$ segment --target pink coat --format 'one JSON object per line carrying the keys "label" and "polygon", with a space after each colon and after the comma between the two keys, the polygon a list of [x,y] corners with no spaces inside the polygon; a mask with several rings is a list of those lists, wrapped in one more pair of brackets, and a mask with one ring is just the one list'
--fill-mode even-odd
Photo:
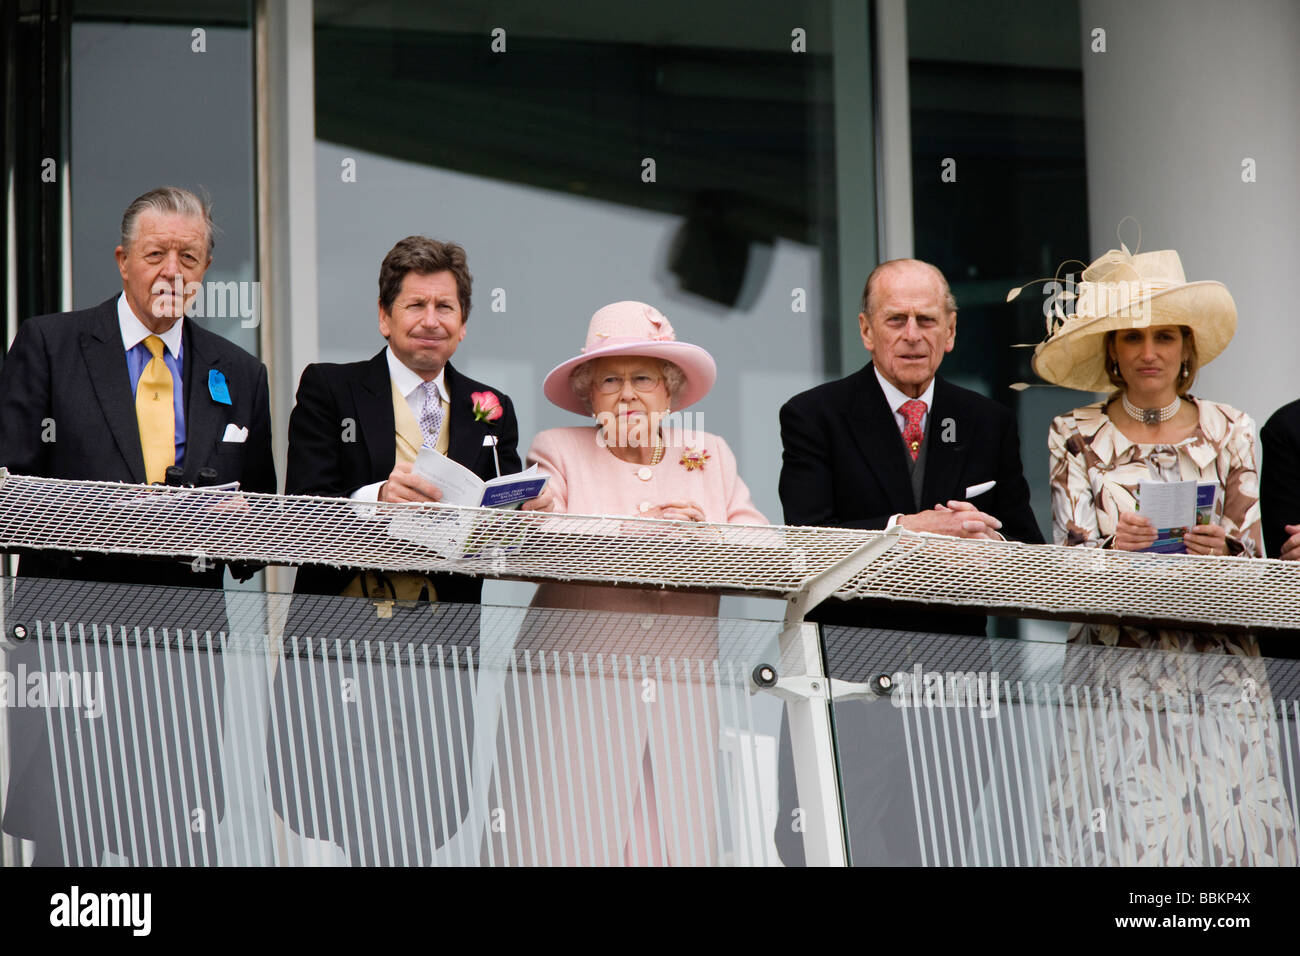
{"label": "pink coat", "polygon": [[[558,513],[638,517],[647,508],[673,501],[692,501],[699,505],[709,523],[768,524],[767,520],[754,506],[747,487],[739,476],[735,456],[723,438],[703,431],[686,434],[696,448],[685,448],[681,432],[667,432],[668,447],[661,463],[651,469],[649,481],[638,477],[639,466],[624,462],[598,443],[596,426],[550,429],[537,434],[526,458],[551,476],[550,486]],[[632,589],[547,582],[540,586],[532,604],[536,606],[649,613],[715,616],[719,612],[717,595],[676,593],[654,589]],[[683,460],[703,460],[703,466],[688,470]]]}

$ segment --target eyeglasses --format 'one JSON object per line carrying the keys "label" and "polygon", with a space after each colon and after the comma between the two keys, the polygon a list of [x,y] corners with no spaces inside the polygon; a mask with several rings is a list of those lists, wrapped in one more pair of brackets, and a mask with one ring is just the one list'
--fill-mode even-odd
{"label": "eyeglasses", "polygon": [[[597,390],[603,394],[613,394],[621,392],[627,379],[622,376],[610,375],[597,379],[596,384]],[[645,393],[653,391],[662,381],[661,377],[644,374],[632,376],[631,382],[635,391]]]}

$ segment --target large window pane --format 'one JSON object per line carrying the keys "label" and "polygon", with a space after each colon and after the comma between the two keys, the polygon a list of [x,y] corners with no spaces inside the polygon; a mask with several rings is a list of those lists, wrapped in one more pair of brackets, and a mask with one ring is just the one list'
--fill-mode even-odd
{"label": "large window pane", "polygon": [[[661,308],[682,338],[710,349],[720,365],[718,385],[699,407],[700,427],[726,437],[760,508],[773,522],[782,519],[776,488],[780,448],[776,410],[789,396],[822,380],[828,363],[826,325],[840,322],[832,269],[822,250],[835,247],[827,15],[824,4],[755,3],[725,13],[678,2],[635,11],[592,4],[551,8],[505,3],[435,13],[403,4],[317,4],[316,39],[321,360],[363,359],[383,347],[374,316],[379,261],[397,239],[415,232],[464,244],[477,283],[468,336],[453,360],[460,370],[507,390],[517,403],[523,445],[540,429],[579,423],[541,398],[540,383],[547,370],[578,351],[591,313],[608,302],[640,298]],[[791,50],[796,27],[806,33],[808,53]]]}
{"label": "large window pane", "polygon": [[[250,3],[233,0],[183,8],[157,3],[76,2],[71,37],[71,109],[72,267],[74,308],[92,307],[122,288],[112,253],[118,241],[122,211],[133,198],[156,186],[172,184],[209,195],[219,231],[207,283],[250,282],[256,279],[253,47]],[[224,314],[195,320],[256,355],[260,348],[255,316],[240,315],[227,305]],[[249,288],[244,301],[256,300]]]}

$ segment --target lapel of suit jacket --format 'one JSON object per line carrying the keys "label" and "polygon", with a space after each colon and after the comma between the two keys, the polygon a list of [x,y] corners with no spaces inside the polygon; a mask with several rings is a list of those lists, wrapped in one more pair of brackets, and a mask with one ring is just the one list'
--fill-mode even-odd
{"label": "lapel of suit jacket", "polygon": [[[81,348],[92,388],[132,480],[138,484],[146,481],[145,467],[129,374],[117,314],[117,297],[102,305],[80,337]],[[80,387],[70,382],[70,387]]]}
{"label": "lapel of suit jacket", "polygon": [[210,372],[215,370],[225,374],[220,354],[209,347],[210,341],[201,331],[194,328],[192,319],[186,319],[183,328],[183,373],[185,392],[186,441],[184,465],[184,479],[186,483],[194,483],[200,470],[207,465],[216,449],[225,425],[231,421],[233,407],[218,403],[211,395]]}
{"label": "lapel of suit jacket", "polygon": [[850,429],[867,464],[886,493],[888,509],[895,512],[913,513],[915,506],[908,467],[903,459],[903,446],[897,422],[876,377],[873,366],[871,362],[858,372],[858,379],[853,390],[854,398],[850,413]]}
{"label": "lapel of suit jacket", "polygon": [[950,384],[936,376],[933,403],[927,424],[926,465],[922,488],[922,507],[931,508],[937,503],[945,503],[950,498],[964,498],[965,489],[953,486],[961,474],[969,449],[968,423],[964,420],[964,411]]}
{"label": "lapel of suit jacket", "polygon": [[393,406],[393,387],[384,348],[362,367],[360,376],[351,383],[352,397],[357,419],[357,428],[369,456],[372,480],[385,480],[393,469],[396,458],[396,427]]}
{"label": "lapel of suit jacket", "polygon": [[473,471],[477,461],[488,426],[474,418],[470,386],[465,378],[448,363],[445,368],[445,382],[449,396],[450,408],[448,457]]}

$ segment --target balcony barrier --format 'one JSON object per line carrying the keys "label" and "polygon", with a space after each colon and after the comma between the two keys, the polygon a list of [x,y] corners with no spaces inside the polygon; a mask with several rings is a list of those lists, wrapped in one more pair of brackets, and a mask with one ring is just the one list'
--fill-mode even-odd
{"label": "balcony barrier", "polygon": [[5,588],[0,781],[6,794],[4,861],[88,864],[638,864],[911,863],[922,865],[1294,864],[1296,857],[1296,678],[1291,660],[809,625],[804,616],[824,600],[861,598],[881,607],[940,608],[1096,626],[1120,623],[1206,635],[1263,633],[1287,641],[1300,629],[1300,567],[1277,561],[1144,555],[838,529],[709,525],[602,516],[565,516],[28,478],[0,473],[0,550],[114,554],[193,563],[313,564],[763,595],[788,601],[784,622],[394,602],[18,579]]}

